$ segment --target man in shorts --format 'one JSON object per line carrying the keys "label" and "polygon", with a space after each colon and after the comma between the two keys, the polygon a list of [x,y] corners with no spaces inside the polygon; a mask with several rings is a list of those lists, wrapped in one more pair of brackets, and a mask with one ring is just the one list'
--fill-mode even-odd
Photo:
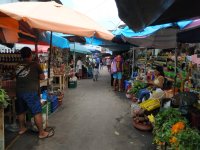
{"label": "man in shorts", "polygon": [[16,104],[16,110],[18,117],[19,121],[19,125],[20,131],[19,129],[19,134],[24,134],[27,130],[27,129],[25,125],[25,116],[27,111],[30,110],[34,118],[34,120],[39,132],[39,138],[41,139],[53,136],[54,132],[53,130],[46,132],[43,128],[42,108],[41,106],[39,94],[39,81],[44,79],[45,77],[40,65],[35,62],[32,62],[32,53],[30,48],[28,47],[24,47],[19,51],[21,52],[21,56],[23,59],[23,61],[17,65],[16,72],[16,93],[17,97]]}
{"label": "man in shorts", "polygon": [[116,72],[113,72],[113,79],[114,77],[113,83],[114,91],[115,91],[117,90],[117,86],[116,84],[118,79],[118,90],[120,91],[122,91],[122,80],[123,66],[123,60],[121,56],[122,55],[118,55],[113,59],[114,63],[113,64],[117,66],[112,66],[116,68]]}

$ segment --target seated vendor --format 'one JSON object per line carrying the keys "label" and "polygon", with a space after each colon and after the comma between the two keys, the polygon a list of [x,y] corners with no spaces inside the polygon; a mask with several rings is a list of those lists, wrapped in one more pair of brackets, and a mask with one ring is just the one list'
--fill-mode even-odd
{"label": "seated vendor", "polygon": [[[164,83],[164,75],[163,68],[160,66],[156,66],[154,73],[155,77],[153,81],[152,80],[148,80],[148,86],[151,87],[153,88],[151,89],[161,88],[162,90]],[[148,99],[150,96],[150,91],[147,89],[142,89],[139,91],[138,102],[142,102],[142,101],[145,96],[145,99]]]}
{"label": "seated vendor", "polygon": [[149,85],[154,87],[157,88],[161,88],[162,89],[163,88],[164,80],[164,75],[163,68],[160,66],[156,66],[154,73],[155,77],[156,78],[152,81],[153,80],[149,80],[148,83]]}

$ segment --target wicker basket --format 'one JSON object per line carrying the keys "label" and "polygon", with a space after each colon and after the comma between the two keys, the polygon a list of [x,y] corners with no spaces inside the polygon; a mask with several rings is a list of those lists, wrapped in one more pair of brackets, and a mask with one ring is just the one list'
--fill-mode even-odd
{"label": "wicker basket", "polygon": [[142,123],[135,123],[137,122],[133,120],[132,123],[134,127],[140,130],[145,131],[149,131],[153,129],[153,126],[151,124],[147,124],[145,125]]}

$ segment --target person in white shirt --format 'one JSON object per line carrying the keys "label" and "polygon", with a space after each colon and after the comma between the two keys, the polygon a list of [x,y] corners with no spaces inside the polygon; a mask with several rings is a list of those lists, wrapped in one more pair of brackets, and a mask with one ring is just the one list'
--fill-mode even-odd
{"label": "person in white shirt", "polygon": [[108,71],[109,72],[111,72],[111,59],[109,58],[106,59],[106,63]]}
{"label": "person in white shirt", "polygon": [[78,78],[81,79],[82,79],[82,66],[83,64],[81,60],[81,57],[78,57],[77,66],[76,65],[78,73]]}
{"label": "person in white shirt", "polygon": [[93,81],[97,81],[98,79],[99,70],[98,69],[98,65],[95,65],[94,69],[93,67]]}

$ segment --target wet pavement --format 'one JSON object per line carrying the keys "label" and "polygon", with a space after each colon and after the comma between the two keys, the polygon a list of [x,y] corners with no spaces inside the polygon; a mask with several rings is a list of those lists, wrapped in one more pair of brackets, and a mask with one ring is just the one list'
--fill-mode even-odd
{"label": "wet pavement", "polygon": [[63,100],[63,104],[53,113],[49,117],[49,125],[55,127],[55,134],[53,137],[41,140],[39,140],[36,133],[29,131],[23,135],[17,136],[7,147],[8,150],[153,150],[156,148],[152,144],[152,133],[140,131],[136,129],[132,126],[130,112],[130,102],[125,96],[125,92],[113,92],[110,82],[110,76],[105,67],[100,73],[99,79],[96,83],[91,79],[87,79],[79,80],[78,83],[77,88],[65,90],[65,96]]}

